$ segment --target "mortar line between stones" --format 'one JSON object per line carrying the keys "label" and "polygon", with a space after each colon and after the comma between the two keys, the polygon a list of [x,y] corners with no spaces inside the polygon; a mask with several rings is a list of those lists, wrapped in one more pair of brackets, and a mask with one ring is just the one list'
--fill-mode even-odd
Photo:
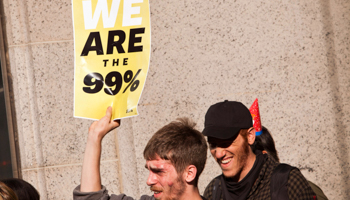
{"label": "mortar line between stones", "polygon": [[73,42],[75,41],[73,40],[61,40],[57,41],[53,41],[37,42],[23,44],[11,45],[8,46],[9,48],[14,47],[22,47],[30,45],[45,44],[58,43]]}
{"label": "mortar line between stones", "polygon": [[[82,163],[76,163],[72,164],[58,165],[51,166],[41,167],[32,168],[28,169],[22,169],[22,172],[26,172],[36,170],[46,169],[59,168],[65,167],[76,166],[82,165]],[[114,159],[110,160],[105,160],[101,161],[101,165],[103,163],[116,162],[119,160],[117,159]]]}

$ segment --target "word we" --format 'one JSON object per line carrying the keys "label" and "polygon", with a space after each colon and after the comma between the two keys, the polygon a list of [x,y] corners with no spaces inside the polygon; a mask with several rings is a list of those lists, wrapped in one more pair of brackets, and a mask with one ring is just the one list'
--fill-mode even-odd
{"label": "word we", "polygon": [[132,5],[134,3],[142,3],[144,0],[113,0],[112,2],[110,12],[108,8],[107,0],[98,0],[94,13],[93,13],[91,0],[83,0],[83,5],[84,21],[85,29],[96,29],[99,19],[102,13],[103,28],[110,28],[114,27],[117,17],[120,4],[120,1],[123,1],[123,13],[122,26],[130,26],[141,25],[142,21],[142,17],[132,18],[131,16],[136,14],[140,14],[140,7],[135,6],[134,8]]}

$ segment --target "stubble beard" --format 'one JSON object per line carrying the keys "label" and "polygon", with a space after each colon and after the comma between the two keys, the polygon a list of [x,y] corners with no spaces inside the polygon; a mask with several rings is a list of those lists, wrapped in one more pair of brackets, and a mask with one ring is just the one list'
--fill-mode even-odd
{"label": "stubble beard", "polygon": [[[246,140],[243,145],[243,152],[241,156],[240,157],[240,162],[242,165],[240,167],[240,172],[239,172],[240,174],[246,169],[247,165],[248,158],[250,150],[250,146]],[[242,178],[244,178],[243,176]]]}
{"label": "stubble beard", "polygon": [[[225,177],[234,179],[237,183],[238,182],[241,174],[244,170],[246,168],[249,152],[250,148],[250,144],[249,146],[248,141],[245,140],[243,144],[243,148],[241,154],[237,158],[238,165],[236,171],[232,173],[228,172],[227,177],[226,175]],[[224,176],[225,174],[225,172],[223,170]]]}
{"label": "stubble beard", "polygon": [[170,192],[171,196],[166,199],[167,200],[176,200],[180,199],[180,197],[184,194],[186,187],[185,181],[183,180],[181,176],[178,176],[177,181],[176,179],[176,184],[171,188],[169,192]]}

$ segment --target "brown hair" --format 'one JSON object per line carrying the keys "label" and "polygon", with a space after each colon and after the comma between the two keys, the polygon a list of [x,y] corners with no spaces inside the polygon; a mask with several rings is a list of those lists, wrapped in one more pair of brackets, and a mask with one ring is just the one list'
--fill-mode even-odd
{"label": "brown hair", "polygon": [[241,129],[239,133],[243,138],[245,142],[245,146],[246,145],[244,148],[245,152],[249,152],[249,146],[250,148],[254,154],[255,150],[254,152],[255,148],[255,140],[254,142],[251,146],[248,142],[248,130],[250,129]]}
{"label": "brown hair", "polygon": [[154,160],[158,156],[162,159],[170,161],[174,166],[178,174],[181,175],[184,171],[186,167],[190,165],[194,165],[197,169],[196,177],[194,180],[195,185],[197,186],[199,176],[204,168],[207,156],[207,144],[203,135],[199,131],[194,128],[196,124],[187,118],[180,118],[176,120],[163,127],[155,133],[149,141],[144,150],[144,158],[147,160]]}
{"label": "brown hair", "polygon": [[8,178],[10,179],[5,179],[1,181],[14,191],[17,197],[21,200],[40,200],[40,196],[37,190],[31,184],[26,181],[22,179],[14,178]]}
{"label": "brown hair", "polygon": [[1,196],[3,200],[18,200],[18,199],[14,191],[5,184],[6,183],[0,182],[0,198]]}
{"label": "brown hair", "polygon": [[248,129],[241,129],[239,133],[244,139],[248,144]]}

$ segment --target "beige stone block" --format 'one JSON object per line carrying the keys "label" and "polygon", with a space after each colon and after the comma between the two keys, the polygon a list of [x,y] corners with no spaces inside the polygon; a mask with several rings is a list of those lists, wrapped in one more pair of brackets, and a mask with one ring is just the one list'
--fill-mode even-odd
{"label": "beige stone block", "polygon": [[42,168],[36,168],[34,169],[26,169],[22,171],[22,178],[29,183],[37,190],[40,195],[40,199],[42,200],[46,200],[48,199],[47,194],[46,179],[45,170]]}
{"label": "beige stone block", "polygon": [[72,12],[71,2],[70,0],[40,1],[31,0],[27,0],[27,19],[29,23],[28,26],[28,30],[30,34],[30,41],[33,42],[55,41],[68,40],[73,40]]}
{"label": "beige stone block", "polygon": [[[46,183],[47,188],[48,192],[48,199],[55,199],[59,200],[72,199],[73,193],[74,188],[80,184],[81,172],[81,165],[69,165],[65,166],[56,166],[50,167],[45,169]],[[118,169],[116,160],[112,161],[106,161],[101,163],[101,178],[102,184],[106,186],[110,194],[114,193],[119,194],[119,188]]]}
{"label": "beige stone block", "polygon": [[26,6],[26,1],[20,0],[4,0],[3,2],[5,15],[6,29],[7,41],[10,46],[14,45],[25,44],[29,42],[29,37],[28,22],[26,14],[27,13]]}
{"label": "beige stone block", "polygon": [[17,45],[30,43],[45,42],[50,41],[73,40],[72,14],[71,1],[64,0],[56,1],[34,1],[28,0],[24,1],[20,0],[5,0],[4,2],[7,30],[9,45]]}
{"label": "beige stone block", "polygon": [[31,64],[31,59],[30,48],[26,46],[19,47],[13,47],[9,49],[10,67],[10,72],[12,76],[14,96],[15,100],[16,98],[15,104],[16,116],[17,120],[18,136],[20,154],[21,160],[21,168],[24,169],[36,167],[41,166],[42,157],[41,146],[41,140],[40,136],[37,131],[38,128],[36,120],[37,116],[35,112],[35,97],[33,94],[33,90],[34,86],[32,81],[33,79],[32,75],[33,73],[32,69],[30,68]]}
{"label": "beige stone block", "polygon": [[132,118],[121,119],[121,126],[117,128],[116,140],[117,144],[117,150],[120,162],[119,163],[119,177],[121,184],[121,191],[129,196],[136,197],[141,196],[139,192],[139,186],[137,170],[137,162],[135,154],[135,150]]}
{"label": "beige stone block", "polygon": [[[42,200],[56,199],[59,200],[72,199],[73,193],[74,188],[80,184],[82,164],[72,164],[70,165],[61,165],[42,168],[31,169],[27,170],[23,170],[23,179],[32,184],[39,192]],[[118,176],[118,167],[117,160],[110,160],[106,161],[101,161],[101,180],[103,185],[107,187],[109,194],[119,194],[120,192],[119,188],[120,184]]]}

